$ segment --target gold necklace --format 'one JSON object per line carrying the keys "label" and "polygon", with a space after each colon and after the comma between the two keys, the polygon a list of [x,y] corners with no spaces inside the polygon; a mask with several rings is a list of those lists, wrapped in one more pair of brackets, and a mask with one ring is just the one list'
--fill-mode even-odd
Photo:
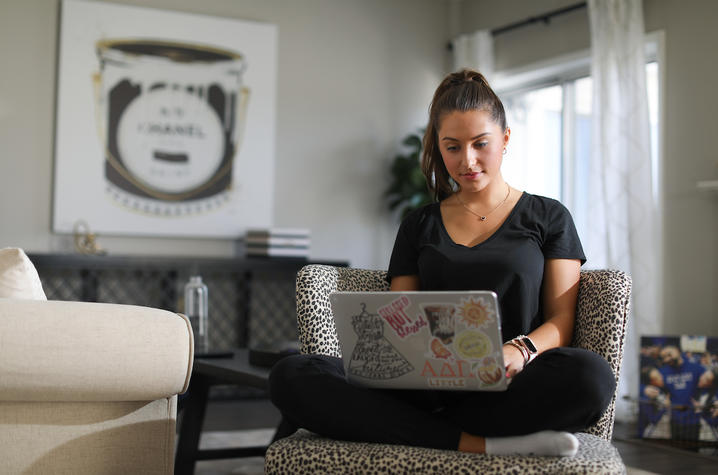
{"label": "gold necklace", "polygon": [[455,195],[462,206],[472,214],[478,217],[482,221],[486,221],[487,217],[491,214],[502,205],[506,202],[510,194],[510,187],[507,183],[507,194],[503,200],[494,208],[488,213],[486,215],[482,215],[474,211],[466,204],[460,198],[458,193]]}

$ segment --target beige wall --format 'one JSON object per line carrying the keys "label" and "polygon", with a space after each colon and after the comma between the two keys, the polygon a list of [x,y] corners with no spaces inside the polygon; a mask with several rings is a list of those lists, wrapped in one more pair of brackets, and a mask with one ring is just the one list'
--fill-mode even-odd
{"label": "beige wall", "polygon": [[[718,62],[714,61],[715,47],[718,43],[718,3],[713,0],[643,0],[646,32],[665,31],[664,128],[661,180],[664,228],[664,274],[663,278],[664,332],[711,335],[718,336],[718,193],[697,191],[696,183],[701,180],[718,179],[718,153],[715,149],[714,138],[718,129],[718,103],[715,81],[718,76]],[[539,23],[495,38],[496,69],[512,68],[591,47],[587,10],[583,9],[555,18],[548,26]],[[460,33],[499,27],[575,3],[575,0],[465,0],[460,3]]]}
{"label": "beige wall", "polygon": [[[428,100],[447,63],[445,44],[453,34],[504,25],[571,4],[576,0],[207,0],[200,2],[189,0],[116,1],[123,3],[268,22],[279,25],[279,58],[277,144],[274,215],[277,226],[307,226],[312,229],[314,258],[349,259],[355,266],[385,267],[396,226],[379,197],[386,182],[387,164],[405,133],[423,124]],[[666,31],[664,155],[662,165],[665,236],[664,302],[667,333],[718,334],[718,194],[696,191],[696,181],[718,178],[718,154],[712,144],[718,125],[718,106],[714,84],[718,69],[713,49],[718,42],[718,2],[711,0],[644,0],[646,29]],[[58,0],[3,0],[0,4],[0,172],[0,246],[19,245],[33,251],[71,250],[71,238],[50,233],[56,47]],[[555,18],[548,27],[540,23],[496,38],[497,69],[512,68],[590,46],[586,10]],[[99,241],[113,253],[150,254],[232,255],[233,242],[217,240],[156,239],[101,236]]]}
{"label": "beige wall", "polygon": [[[274,225],[311,228],[314,258],[350,260],[355,266],[386,268],[397,224],[386,210],[380,193],[388,184],[388,165],[405,135],[423,125],[432,91],[443,73],[447,35],[445,2],[433,0],[202,0],[114,0],[119,3],[273,23],[279,29],[275,194]],[[1,0],[0,5],[0,212],[0,246],[21,246],[30,251],[72,251],[71,238],[50,232],[51,213],[56,55],[59,7],[59,0]],[[233,241],[99,236],[99,243],[114,254],[233,255]]]}
{"label": "beige wall", "polygon": [[718,179],[718,152],[715,145],[716,132],[718,128],[718,96],[715,91],[718,72],[715,49],[718,43],[718,2],[711,0],[693,0],[681,2],[669,0],[644,0],[646,31],[665,30],[665,68],[664,155],[662,164],[665,234],[664,269],[666,332],[718,335],[718,192],[698,192],[695,184],[701,180]]}

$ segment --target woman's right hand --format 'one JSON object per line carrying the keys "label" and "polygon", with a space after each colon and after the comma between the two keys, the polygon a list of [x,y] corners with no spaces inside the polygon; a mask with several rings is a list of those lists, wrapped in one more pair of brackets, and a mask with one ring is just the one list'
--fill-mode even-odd
{"label": "woman's right hand", "polygon": [[506,371],[506,375],[508,378],[512,378],[522,370],[524,366],[524,357],[520,350],[514,346],[509,344],[504,344],[503,347],[504,360]]}

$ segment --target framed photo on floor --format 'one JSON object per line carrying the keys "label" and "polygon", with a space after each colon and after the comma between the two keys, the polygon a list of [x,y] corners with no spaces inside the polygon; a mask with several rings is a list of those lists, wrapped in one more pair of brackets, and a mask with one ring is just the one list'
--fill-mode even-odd
{"label": "framed photo on floor", "polygon": [[66,0],[62,1],[58,69],[53,212],[53,231],[70,234],[77,222],[84,221],[93,232],[114,235],[237,238],[247,229],[272,226],[278,27],[270,24],[98,2]]}
{"label": "framed photo on floor", "polygon": [[645,336],[641,338],[638,436],[642,438],[667,439],[711,447],[718,448],[718,338],[682,335],[684,336]]}

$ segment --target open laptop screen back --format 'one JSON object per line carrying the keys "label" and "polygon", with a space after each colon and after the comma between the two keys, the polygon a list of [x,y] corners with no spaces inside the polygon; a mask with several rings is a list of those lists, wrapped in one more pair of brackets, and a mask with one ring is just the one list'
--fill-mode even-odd
{"label": "open laptop screen back", "polygon": [[504,368],[499,309],[495,293],[488,291],[464,291],[460,292],[332,292],[330,298],[347,378],[354,383],[372,387],[418,389],[472,390],[502,391],[507,387]]}

